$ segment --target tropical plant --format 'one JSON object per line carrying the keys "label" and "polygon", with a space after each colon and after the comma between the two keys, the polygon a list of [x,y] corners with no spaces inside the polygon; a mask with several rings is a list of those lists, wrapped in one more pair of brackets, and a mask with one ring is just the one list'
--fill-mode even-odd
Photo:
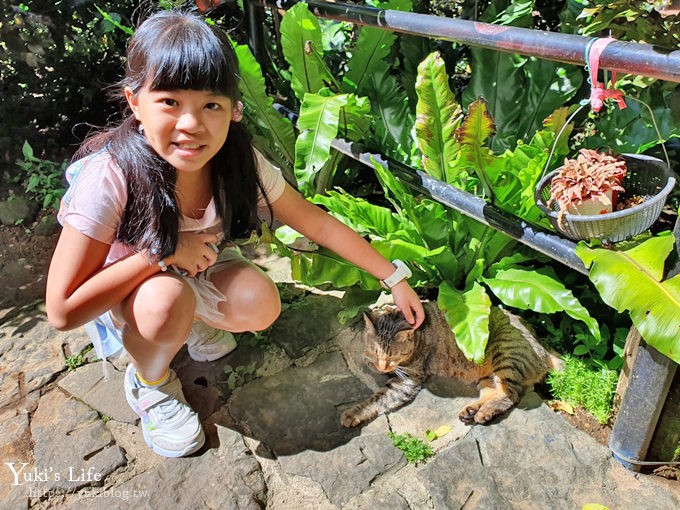
{"label": "tropical plant", "polygon": [[665,263],[674,246],[674,236],[669,232],[663,232],[654,236],[642,236],[635,240],[618,244],[614,247],[605,249],[594,242],[592,247],[582,241],[577,245],[576,253],[590,270],[589,275],[605,303],[620,312],[627,311],[638,330],[647,343],[677,363],[680,363],[680,336],[678,336],[680,311],[680,275],[665,280]]}
{"label": "tropical plant", "polygon": [[[363,235],[386,257],[412,260],[413,284],[424,289],[438,289],[438,305],[443,309],[462,349],[469,358],[482,361],[488,334],[488,319],[491,302],[487,289],[509,306],[551,313],[562,310],[585,322],[595,337],[600,338],[598,325],[548,267],[536,266],[537,253],[518,248],[513,239],[426,198],[417,197],[380,164],[375,166],[376,175],[393,209],[368,203],[340,190],[329,190],[338,161],[332,156],[331,143],[336,136],[363,141],[367,134],[376,135],[393,148],[392,153],[414,163],[432,176],[470,192],[482,194],[494,204],[536,221],[541,217],[530,192],[544,166],[556,131],[563,126],[566,112],[560,110],[549,119],[544,130],[534,133],[526,144],[520,140],[514,150],[497,155],[485,145],[495,133],[495,124],[483,99],[470,103],[466,116],[449,87],[449,78],[441,55],[434,51],[418,65],[416,83],[415,122],[391,130],[390,118],[378,117],[370,126],[363,122],[369,110],[387,112],[378,105],[388,104],[404,123],[412,120],[408,99],[394,80],[392,94],[369,96],[370,102],[356,93],[374,91],[364,70],[388,73],[385,44],[392,46],[395,39],[361,28],[353,52],[343,80],[331,80],[327,67],[323,66],[319,24],[302,3],[288,11],[281,25],[282,47],[291,67],[293,88],[302,100],[295,151],[295,175],[303,193]],[[310,285],[329,284],[349,290],[344,297],[350,308],[356,309],[375,300],[380,290],[377,280],[326,251],[295,252],[271,236],[281,253],[292,257],[293,276]],[[410,140],[407,152],[401,142],[408,133]],[[559,144],[556,153],[561,155],[567,146]],[[362,49],[366,49],[373,58],[363,56]],[[262,137],[268,141],[278,142],[272,137]]]}

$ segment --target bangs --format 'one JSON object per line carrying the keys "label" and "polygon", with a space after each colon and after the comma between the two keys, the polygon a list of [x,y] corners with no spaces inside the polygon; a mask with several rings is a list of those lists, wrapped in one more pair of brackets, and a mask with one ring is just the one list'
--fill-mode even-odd
{"label": "bangs", "polygon": [[148,63],[150,90],[161,90],[185,89],[194,90],[212,90],[217,91],[232,98],[237,87],[233,74],[222,50],[219,46],[209,47],[210,41],[200,41],[200,38],[182,38],[182,33],[176,33],[175,41],[170,42],[164,42],[158,50],[151,53]]}
{"label": "bangs", "polygon": [[226,36],[208,26],[203,20],[192,17],[184,17],[168,13],[156,17],[147,24],[142,26],[134,37],[132,46],[129,50],[128,69],[128,78],[134,83],[133,90],[137,90],[142,86],[147,86],[152,90],[208,90],[217,92],[233,99],[238,99],[238,70],[236,57],[230,42]]}

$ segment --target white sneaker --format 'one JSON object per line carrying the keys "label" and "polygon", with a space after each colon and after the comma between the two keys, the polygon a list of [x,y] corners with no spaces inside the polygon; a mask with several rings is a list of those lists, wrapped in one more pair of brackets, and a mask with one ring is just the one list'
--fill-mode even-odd
{"label": "white sneaker", "polygon": [[204,433],[198,416],[187,403],[183,394],[181,384],[175,373],[171,369],[168,380],[157,388],[151,388],[145,387],[139,382],[134,365],[130,363],[126,370],[124,385],[127,402],[141,419],[141,427],[145,441],[157,454],[167,457],[180,457],[188,455],[196,451],[203,446],[205,439]]}
{"label": "white sneaker", "polygon": [[222,330],[213,328],[200,321],[196,321],[193,326],[186,343],[188,347],[188,353],[193,360],[201,362],[206,361],[214,361],[230,353],[237,347],[237,343],[232,333]]}

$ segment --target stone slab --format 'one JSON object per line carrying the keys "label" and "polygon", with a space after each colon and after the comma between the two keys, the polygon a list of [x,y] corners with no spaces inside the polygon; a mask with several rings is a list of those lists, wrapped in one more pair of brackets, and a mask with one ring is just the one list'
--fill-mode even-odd
{"label": "stone slab", "polygon": [[84,510],[100,510],[102,505],[119,510],[133,509],[156,510],[165,508],[180,509],[230,509],[259,510],[266,506],[267,491],[258,462],[245,446],[241,435],[230,429],[219,427],[220,447],[192,457],[175,459],[165,459],[156,466],[120,485],[106,488],[79,495],[76,508]]}
{"label": "stone slab", "polygon": [[109,365],[107,369],[109,379],[105,381],[101,361],[84,365],[69,373],[57,385],[72,396],[80,400],[99,413],[120,422],[133,423],[138,422],[138,417],[131,409],[127,403],[124,392],[124,373]]}
{"label": "stone slab", "polygon": [[269,333],[270,340],[278,344],[285,349],[286,353],[293,359],[301,357],[309,351],[337,335],[342,328],[337,319],[337,314],[341,309],[340,299],[327,295],[306,294],[302,302],[285,307]]}
{"label": "stone slab", "polygon": [[650,480],[636,477],[613,460],[608,450],[586,434],[573,428],[545,405],[541,405],[538,396],[530,393],[526,408],[517,408],[491,425],[472,427],[470,433],[441,452],[417,474],[431,495],[435,509],[467,508],[539,509],[568,509],[579,508],[588,503],[597,503],[611,509],[620,508],[652,509],[677,508],[679,503],[677,499]]}
{"label": "stone slab", "polygon": [[109,474],[126,463],[124,453],[114,442],[111,433],[107,430],[95,411],[78,401],[68,397],[61,390],[53,390],[44,395],[31,421],[31,433],[35,446],[33,451],[35,462],[34,467],[36,475],[33,485],[37,490],[61,492],[72,492],[86,486],[102,485]]}

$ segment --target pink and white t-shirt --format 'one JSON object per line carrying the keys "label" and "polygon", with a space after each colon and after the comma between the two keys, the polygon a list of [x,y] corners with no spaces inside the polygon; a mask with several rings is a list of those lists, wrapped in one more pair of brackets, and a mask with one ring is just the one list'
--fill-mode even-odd
{"label": "pink and white t-shirt", "polygon": [[[116,233],[124,212],[127,199],[127,185],[122,171],[106,149],[78,160],[66,169],[66,179],[70,185],[61,202],[58,219],[62,225],[67,223],[83,234],[94,239],[111,245],[106,265],[133,252],[132,248],[115,240]],[[258,172],[266,196],[271,204],[283,194],[285,181],[279,169],[271,165],[259,152],[255,150]],[[180,219],[180,231],[222,232],[222,220],[218,215],[212,199],[200,219],[189,218],[182,215]],[[260,208],[266,208],[266,201],[260,194],[259,202]]]}

